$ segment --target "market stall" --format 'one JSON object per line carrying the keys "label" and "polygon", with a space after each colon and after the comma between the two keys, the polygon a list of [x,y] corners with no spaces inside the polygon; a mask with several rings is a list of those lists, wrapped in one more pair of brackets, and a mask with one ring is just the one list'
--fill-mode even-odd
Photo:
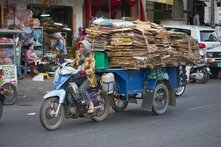
{"label": "market stall", "polygon": [[12,30],[4,29],[0,29],[0,84],[7,83],[12,83],[16,85],[17,85],[17,66],[18,64],[16,46],[16,38],[18,34],[22,33],[22,31],[18,30]]}

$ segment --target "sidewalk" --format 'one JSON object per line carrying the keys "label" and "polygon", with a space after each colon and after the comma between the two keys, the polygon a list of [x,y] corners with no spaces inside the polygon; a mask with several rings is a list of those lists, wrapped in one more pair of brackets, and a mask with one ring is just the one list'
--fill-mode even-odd
{"label": "sidewalk", "polygon": [[18,98],[16,104],[27,103],[31,102],[36,101],[42,100],[42,98],[46,93],[47,91],[52,90],[54,85],[53,84],[53,77],[49,77],[51,78],[49,80],[45,79],[44,81],[33,81],[32,78],[28,77],[23,78],[25,79],[19,80],[18,81]]}

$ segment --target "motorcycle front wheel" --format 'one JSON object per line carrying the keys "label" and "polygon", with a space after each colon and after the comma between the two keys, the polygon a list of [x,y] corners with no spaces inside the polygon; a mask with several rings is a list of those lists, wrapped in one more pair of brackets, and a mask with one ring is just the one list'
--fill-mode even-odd
{"label": "motorcycle front wheel", "polygon": [[6,105],[10,105],[15,104],[15,103],[17,99],[18,94],[17,89],[15,85],[11,83],[6,83],[2,85],[3,91],[3,95],[5,96],[3,104],[4,103]]}
{"label": "motorcycle front wheel", "polygon": [[62,122],[63,120],[64,108],[62,104],[59,110],[58,115],[56,115],[56,111],[58,107],[59,103],[59,99],[56,97],[52,97],[47,99],[42,103],[40,110],[40,120],[41,124],[45,129],[50,130],[54,130],[58,128]]}
{"label": "motorcycle front wheel", "polygon": [[183,95],[184,91],[185,93],[186,85],[182,85],[180,86],[179,86],[174,89],[175,91],[176,96],[180,96]]}

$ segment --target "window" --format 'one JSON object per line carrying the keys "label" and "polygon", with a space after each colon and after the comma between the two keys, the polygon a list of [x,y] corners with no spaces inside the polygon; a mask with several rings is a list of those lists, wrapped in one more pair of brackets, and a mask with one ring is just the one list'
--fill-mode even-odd
{"label": "window", "polygon": [[218,41],[217,37],[214,31],[200,31],[200,40],[203,41],[213,42],[214,41]]}
{"label": "window", "polygon": [[173,28],[166,28],[168,31],[179,32],[185,33],[190,36],[191,36],[191,31],[187,29]]}

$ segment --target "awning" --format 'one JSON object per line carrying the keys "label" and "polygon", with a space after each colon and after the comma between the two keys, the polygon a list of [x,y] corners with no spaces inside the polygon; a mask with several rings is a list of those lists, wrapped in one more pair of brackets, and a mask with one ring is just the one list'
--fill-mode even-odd
{"label": "awning", "polygon": [[163,3],[171,5],[173,4],[173,0],[146,0],[149,1],[154,2]]}

